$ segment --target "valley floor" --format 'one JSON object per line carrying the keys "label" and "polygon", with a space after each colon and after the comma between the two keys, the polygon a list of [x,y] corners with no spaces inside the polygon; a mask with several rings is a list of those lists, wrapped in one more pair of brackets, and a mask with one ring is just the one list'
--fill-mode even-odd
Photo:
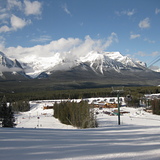
{"label": "valley floor", "polygon": [[14,128],[0,128],[0,159],[7,160],[108,160],[160,160],[160,116],[154,115],[150,113],[144,112],[142,108],[132,108],[122,107],[121,110],[130,112],[121,116],[121,125],[117,125],[117,116],[111,116],[103,113],[106,111],[111,111],[111,109],[95,110],[100,114],[96,114],[99,125],[99,128],[87,129],[78,129],[69,125],[61,124],[58,120],[53,117],[53,109],[44,110],[43,106],[49,105],[53,105],[53,101],[40,101],[38,102],[32,102],[31,105],[32,106],[31,111],[19,114],[15,117],[17,117],[16,121],[18,125]]}

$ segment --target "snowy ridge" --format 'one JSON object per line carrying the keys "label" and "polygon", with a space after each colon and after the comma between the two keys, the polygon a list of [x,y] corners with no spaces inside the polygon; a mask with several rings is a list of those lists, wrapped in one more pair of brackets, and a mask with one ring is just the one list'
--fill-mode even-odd
{"label": "snowy ridge", "polygon": [[2,66],[5,67],[9,68],[13,67],[13,61],[9,60],[1,51],[0,53],[0,64],[2,68]]}
{"label": "snowy ridge", "polygon": [[5,78],[3,74],[3,72],[11,72],[11,74],[15,75],[19,72],[23,72],[23,69],[21,65],[16,59],[14,60],[9,59],[4,53],[0,52],[0,77]]}
{"label": "snowy ridge", "polygon": [[50,70],[56,66],[57,64],[61,64],[62,63],[62,59],[60,58],[60,54],[58,53],[56,53],[52,58],[48,57],[36,57],[34,56],[29,59],[27,58],[23,59],[22,65],[24,69],[26,74],[33,78],[35,78],[40,74],[43,72],[48,72],[49,74],[49,70]]}
{"label": "snowy ridge", "polygon": [[[29,59],[23,59],[23,62],[25,62],[25,66],[24,64],[23,66],[27,75],[31,76],[32,78],[36,78],[37,76],[43,72],[50,72],[58,70],[69,70],[83,63],[88,63],[92,70],[97,73],[97,71],[101,73],[102,74],[106,71],[112,69],[113,69],[118,72],[122,69],[135,68],[144,68],[144,67],[143,63],[133,61],[132,59],[122,55],[120,52],[102,52],[92,51],[81,57],[74,57],[72,53],[69,52],[65,54],[60,53],[56,53],[51,57],[34,57],[34,56]],[[72,56],[67,56],[70,55]]]}
{"label": "snowy ridge", "polygon": [[140,68],[145,68],[145,64],[140,62],[136,62],[130,58],[126,56],[124,56],[119,52],[103,52],[101,53],[93,51],[89,53],[84,57],[82,57],[81,56],[80,61],[84,62],[88,62],[90,63],[90,67],[94,69],[99,70],[103,75],[104,71],[106,71],[112,69],[113,69],[117,72],[119,72],[123,69]]}
{"label": "snowy ridge", "polygon": [[16,60],[12,60],[6,57],[4,53],[0,52],[0,65],[5,67],[8,68],[21,68],[22,70],[21,64],[15,59]]}
{"label": "snowy ridge", "polygon": [[[14,75],[16,70],[24,70],[25,74],[33,78],[37,78],[40,74],[44,73],[48,75],[53,71],[62,70],[69,70],[81,64],[83,64],[87,63],[94,72],[97,73],[103,74],[107,71],[113,70],[119,73],[123,70],[133,70],[137,69],[144,70],[146,69],[146,66],[144,62],[137,62],[130,58],[126,56],[124,56],[119,52],[105,52],[101,51],[101,52],[96,51],[92,51],[80,57],[75,57],[73,53],[69,52],[64,54],[65,53],[53,53],[53,55],[49,57],[38,57],[35,56],[25,57],[20,62],[17,60],[13,61],[6,57],[4,53],[0,52],[0,65],[6,68],[14,71]],[[82,69],[87,70],[85,67]],[[1,72],[4,72],[1,68]]]}

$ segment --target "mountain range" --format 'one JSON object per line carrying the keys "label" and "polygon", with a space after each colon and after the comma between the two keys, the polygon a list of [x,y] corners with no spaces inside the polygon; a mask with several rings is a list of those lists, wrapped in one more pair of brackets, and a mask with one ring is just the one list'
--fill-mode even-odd
{"label": "mountain range", "polygon": [[29,80],[34,79],[38,80],[43,79],[52,81],[57,82],[83,82],[88,83],[88,82],[104,84],[125,84],[130,85],[128,84],[141,85],[159,85],[160,73],[149,69],[144,62],[136,61],[126,56],[124,56],[119,52],[104,52],[92,51],[84,55],[86,56],[78,57],[68,56],[71,54],[69,53],[64,56],[60,53],[56,53],[51,57],[40,57],[32,59],[28,62],[26,61],[12,60],[4,54],[5,53],[0,52],[0,81],[21,80]]}

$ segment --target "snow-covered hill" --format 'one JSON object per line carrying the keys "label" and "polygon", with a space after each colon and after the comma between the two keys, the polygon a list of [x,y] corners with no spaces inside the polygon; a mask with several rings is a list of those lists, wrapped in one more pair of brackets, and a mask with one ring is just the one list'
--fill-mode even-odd
{"label": "snow-covered hill", "polygon": [[[43,105],[53,105],[54,101],[32,101],[31,104],[32,108],[31,111],[19,114],[18,117],[18,124],[17,128],[0,128],[0,159],[7,160],[29,160],[31,159],[38,160],[103,160],[159,160],[160,158],[160,116],[153,115],[150,113],[144,112],[142,108],[130,108],[122,107],[121,110],[130,112],[121,116],[121,125],[117,125],[117,116],[111,116],[104,113],[105,110],[95,110],[100,113],[96,115],[99,123],[99,127],[90,129],[76,129],[71,126],[63,125],[56,119],[52,116],[53,110],[51,109],[47,110],[43,110]],[[95,98],[100,100],[104,100],[104,98]],[[91,102],[95,99],[90,99]]]}

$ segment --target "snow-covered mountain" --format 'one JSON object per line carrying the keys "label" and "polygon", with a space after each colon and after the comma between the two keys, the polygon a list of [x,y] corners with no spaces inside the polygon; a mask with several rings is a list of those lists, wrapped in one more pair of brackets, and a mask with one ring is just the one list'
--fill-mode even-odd
{"label": "snow-covered mountain", "polygon": [[117,72],[121,72],[121,70],[138,69],[142,69],[146,68],[146,67],[145,63],[139,62],[137,62],[126,56],[124,56],[119,52],[101,52],[103,53],[95,52],[90,52],[84,57],[80,58],[81,62],[85,63],[89,63],[90,66],[93,70],[98,71],[102,74],[106,71],[111,70],[115,70]]}
{"label": "snow-covered mountain", "polygon": [[24,71],[22,65],[21,67],[21,63],[17,60],[16,59],[14,60],[9,59],[4,53],[0,52],[0,78],[5,79],[25,79],[23,78],[27,76]]}
{"label": "snow-covered mountain", "polygon": [[111,82],[115,82],[118,79],[126,80],[130,81],[134,79],[135,80],[139,79],[139,81],[143,81],[149,79],[160,78],[160,74],[153,71],[147,68],[144,62],[135,61],[127,56],[123,56],[120,52],[104,52],[92,51],[87,53],[83,56],[79,57],[71,56],[69,55],[75,55],[71,53],[56,53],[51,57],[39,57],[33,56],[28,59],[24,58],[21,62],[17,60],[12,60],[6,57],[4,53],[0,52],[0,64],[1,74],[0,72],[1,77],[5,77],[7,79],[5,75],[6,72],[11,74],[8,77],[15,75],[20,75],[24,77],[28,76],[31,78],[38,79],[49,78],[54,81],[58,81],[63,79],[63,81],[81,80],[85,81],[92,80],[101,80],[105,81],[109,79]]}
{"label": "snow-covered mountain", "polygon": [[21,63],[23,68],[24,69],[26,74],[31,77],[34,78],[35,78],[42,73],[45,72],[46,72],[48,75],[50,70],[53,70],[54,67],[59,64],[60,66],[62,62],[63,61],[61,57],[60,59],[60,55],[61,54],[57,53],[55,54],[51,57],[36,57],[34,56],[29,58],[31,59],[26,59],[24,58]]}
{"label": "snow-covered mountain", "polygon": [[[119,52],[100,52],[92,51],[85,55],[86,56],[76,58],[72,57],[72,59],[69,59],[66,55],[65,57],[60,54],[62,53],[57,53],[53,55],[55,56],[49,57],[35,57],[28,62],[22,63],[22,65],[27,75],[32,76],[30,77],[35,78],[39,75],[44,72],[49,75],[51,72],[59,70],[65,71],[63,70],[69,70],[75,67],[82,65],[82,64],[87,64],[92,70],[98,73],[104,74],[105,71],[112,70],[114,69],[117,72],[121,72],[121,70],[128,69],[133,69],[131,70],[140,69],[142,70],[147,68],[146,67],[145,63],[141,62],[137,62],[130,58],[126,56],[124,56]],[[84,65],[84,69],[86,69]]]}
{"label": "snow-covered mountain", "polygon": [[0,65],[4,67],[8,68],[12,69],[10,68],[15,68],[15,70],[18,69],[22,69],[22,66],[21,65],[16,59],[13,61],[10,59],[6,57],[4,53],[0,52]]}

